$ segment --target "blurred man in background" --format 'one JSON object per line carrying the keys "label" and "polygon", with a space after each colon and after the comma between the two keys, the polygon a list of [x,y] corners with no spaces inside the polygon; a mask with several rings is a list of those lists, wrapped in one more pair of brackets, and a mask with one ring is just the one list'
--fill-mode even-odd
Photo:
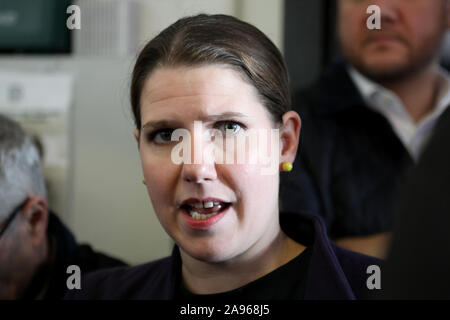
{"label": "blurred man in background", "polygon": [[116,266],[125,264],[121,261],[95,252],[87,245],[78,245],[71,233],[47,207],[46,192],[38,150],[31,137],[16,123],[0,115],[0,299],[57,299],[62,298],[67,288],[66,281],[69,276],[66,272],[69,265],[77,265],[83,274],[98,269]]}
{"label": "blurred man in background", "polygon": [[[390,237],[391,223],[390,205],[403,180],[408,168],[415,164],[441,116],[447,111],[450,100],[450,83],[448,74],[439,67],[439,54],[444,35],[449,25],[449,4],[447,0],[385,0],[373,1],[338,0],[338,38],[343,60],[333,64],[313,87],[297,94],[294,98],[294,104],[302,119],[302,134],[299,152],[292,174],[282,176],[281,193],[283,210],[300,210],[321,215],[324,219],[330,235],[338,244],[349,249],[384,258]],[[369,15],[365,12],[370,4],[377,4],[381,10],[381,30],[369,30],[367,26]]]}

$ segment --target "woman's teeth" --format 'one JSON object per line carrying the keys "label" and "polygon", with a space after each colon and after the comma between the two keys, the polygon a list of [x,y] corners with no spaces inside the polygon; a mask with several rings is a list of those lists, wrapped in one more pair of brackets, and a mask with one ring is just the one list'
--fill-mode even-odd
{"label": "woman's teeth", "polygon": [[197,220],[202,220],[207,219],[213,216],[218,214],[220,212],[214,212],[210,214],[200,214],[195,211],[191,210],[189,210],[191,217]]}
{"label": "woman's teeth", "polygon": [[219,202],[214,202],[210,201],[208,202],[204,202],[194,203],[190,205],[197,209],[206,208],[212,208],[212,207],[221,205],[221,203]]}
{"label": "woman's teeth", "polygon": [[202,202],[194,203],[190,204],[190,208],[188,208],[188,211],[192,218],[196,219],[197,220],[202,220],[207,219],[213,216],[218,214],[219,212],[223,207],[223,203],[219,202],[207,201],[209,202]]}

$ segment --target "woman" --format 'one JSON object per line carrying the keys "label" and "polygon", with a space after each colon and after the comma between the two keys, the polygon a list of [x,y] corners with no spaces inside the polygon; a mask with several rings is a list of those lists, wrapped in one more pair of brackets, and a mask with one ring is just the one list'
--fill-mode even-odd
{"label": "woman", "polygon": [[[276,155],[277,166],[280,171],[289,171],[297,150],[301,120],[295,112],[289,111],[290,103],[287,72],[281,54],[267,37],[253,26],[226,15],[198,15],[177,21],[148,43],[139,55],[133,72],[131,88],[131,104],[136,126],[134,132],[140,154],[145,183],[155,211],[162,225],[176,244],[171,257],[132,268],[120,268],[96,273],[85,278],[81,290],[76,292],[76,298],[135,299],[220,299],[227,298],[250,299],[356,298],[366,286],[366,268],[377,260],[340,249],[330,243],[318,218],[297,214],[279,214],[278,194],[279,174],[263,172],[268,162],[259,161],[262,149]],[[238,144],[226,144],[251,132],[277,133],[275,140],[263,139],[263,134],[257,137],[264,143],[246,145],[244,149],[245,161],[237,162]],[[182,141],[193,140],[192,144],[187,143],[181,153],[173,151],[181,143],[173,137],[181,129],[184,134]],[[218,161],[218,153],[203,153],[206,140],[206,145],[235,161],[225,163]],[[204,139],[205,133],[208,138],[215,131],[214,139]],[[181,154],[184,160],[180,162],[174,159]]]}

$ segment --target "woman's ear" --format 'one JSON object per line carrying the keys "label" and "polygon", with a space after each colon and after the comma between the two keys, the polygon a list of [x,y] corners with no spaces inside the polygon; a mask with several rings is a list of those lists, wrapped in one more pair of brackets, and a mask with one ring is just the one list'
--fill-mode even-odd
{"label": "woman's ear", "polygon": [[280,161],[281,163],[286,162],[294,162],[299,142],[300,133],[301,125],[301,121],[300,117],[297,112],[293,111],[287,111],[282,117],[282,125],[280,135],[281,143],[280,150],[281,148]]}
{"label": "woman's ear", "polygon": [[134,136],[137,142],[138,149],[139,149],[140,133],[140,132],[136,127],[134,130]]}

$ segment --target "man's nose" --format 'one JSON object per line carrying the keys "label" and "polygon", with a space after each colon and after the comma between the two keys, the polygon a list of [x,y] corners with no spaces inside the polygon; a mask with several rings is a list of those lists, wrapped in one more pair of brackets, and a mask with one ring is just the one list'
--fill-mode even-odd
{"label": "man's nose", "polygon": [[378,0],[375,4],[380,8],[381,20],[382,24],[384,22],[393,22],[397,20],[398,16],[399,0]]}

